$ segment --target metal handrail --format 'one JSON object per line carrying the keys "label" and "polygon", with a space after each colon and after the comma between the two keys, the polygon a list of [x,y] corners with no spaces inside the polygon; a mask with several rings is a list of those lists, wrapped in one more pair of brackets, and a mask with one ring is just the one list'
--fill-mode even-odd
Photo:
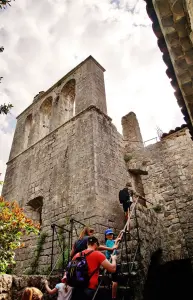
{"label": "metal handrail", "polygon": [[[127,230],[129,223],[130,225],[131,217],[133,216],[135,209],[136,206],[138,202],[139,198],[139,196],[137,196],[137,198],[135,202],[133,202],[134,205],[133,206],[130,214],[129,215],[128,219],[123,229],[123,230],[120,231],[120,241],[118,241],[118,247],[119,245],[122,240],[124,233],[125,235]],[[101,279],[95,292],[93,296],[92,300],[94,300],[102,283],[102,279]],[[104,271],[104,275],[105,275],[107,271],[105,269]],[[115,251],[114,249],[112,254],[115,254],[116,250]],[[110,260],[111,262],[111,259]]]}

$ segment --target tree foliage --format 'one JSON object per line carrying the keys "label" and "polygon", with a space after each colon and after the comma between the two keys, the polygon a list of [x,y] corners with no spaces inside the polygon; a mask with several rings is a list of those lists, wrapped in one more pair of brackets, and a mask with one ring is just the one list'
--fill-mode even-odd
{"label": "tree foliage", "polygon": [[13,105],[9,103],[10,104],[6,104],[0,105],[0,114],[6,114],[7,115],[10,110],[13,106]]}
{"label": "tree foliage", "polygon": [[15,254],[15,250],[23,247],[25,245],[20,241],[23,235],[32,233],[37,234],[39,231],[39,224],[35,224],[32,220],[26,217],[23,211],[15,201],[9,202],[4,200],[4,198],[0,196],[0,273],[6,273],[8,269],[12,268],[14,266],[15,262],[14,258]]}
{"label": "tree foliage", "polygon": [[[12,104],[7,104],[9,105],[4,104],[2,105],[0,105],[0,114],[7,114],[9,111],[13,106]],[[5,7],[9,5],[10,7],[11,5],[11,1],[13,0],[0,0],[0,9],[7,8]],[[4,51],[4,47],[2,45],[0,48],[0,52],[3,52]],[[1,79],[4,77],[0,77],[0,81],[1,83]]]}
{"label": "tree foliage", "polygon": [[12,4],[10,4],[12,0],[0,0],[0,7],[1,9],[6,7],[8,4],[10,6]]}

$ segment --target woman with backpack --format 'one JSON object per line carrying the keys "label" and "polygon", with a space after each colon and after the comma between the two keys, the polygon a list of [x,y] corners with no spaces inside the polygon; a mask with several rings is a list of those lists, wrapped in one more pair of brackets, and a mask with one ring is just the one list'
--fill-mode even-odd
{"label": "woman with backpack", "polygon": [[[94,234],[94,229],[89,227],[85,227],[81,232],[79,238],[74,244],[71,251],[70,255],[72,259],[74,255],[82,251],[87,249],[88,238]],[[100,251],[107,250],[112,252],[113,250],[117,249],[117,245],[115,245],[111,248],[103,245],[99,245],[98,250]]]}
{"label": "woman with backpack", "polygon": [[22,298],[21,300],[42,300],[43,294],[40,290],[34,287],[29,287],[25,288],[25,289],[23,293]]}

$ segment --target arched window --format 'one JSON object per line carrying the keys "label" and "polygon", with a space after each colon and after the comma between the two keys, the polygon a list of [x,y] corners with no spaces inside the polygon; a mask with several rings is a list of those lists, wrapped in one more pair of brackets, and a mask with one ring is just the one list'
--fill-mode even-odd
{"label": "arched window", "polygon": [[40,196],[38,197],[37,197],[31,200],[27,203],[28,210],[27,211],[28,216],[34,221],[39,223],[41,226],[42,222],[42,212],[43,202],[43,198],[44,197]]}
{"label": "arched window", "polygon": [[75,81],[76,80],[72,79],[65,84],[61,91],[60,97],[58,103],[58,110],[60,121],[60,125],[64,123],[74,116],[75,112]]}
{"label": "arched window", "polygon": [[48,98],[44,100],[40,107],[40,137],[43,137],[49,133],[50,129],[50,124],[52,109],[52,97],[48,97]]}
{"label": "arched window", "polygon": [[25,121],[24,130],[24,141],[23,146],[24,144],[24,149],[25,149],[29,146],[30,142],[30,138],[33,119],[32,118],[32,114],[29,114],[26,119]]}

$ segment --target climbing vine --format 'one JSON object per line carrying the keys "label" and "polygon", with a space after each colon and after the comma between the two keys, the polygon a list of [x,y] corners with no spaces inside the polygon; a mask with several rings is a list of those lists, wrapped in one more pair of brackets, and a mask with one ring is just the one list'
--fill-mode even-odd
{"label": "climbing vine", "polygon": [[[65,248],[64,252],[60,257],[57,264],[56,268],[59,269],[63,267],[63,262],[64,264],[65,265],[66,265],[68,261],[68,256],[69,250],[64,243],[64,249]],[[63,247],[64,239],[64,235],[63,237],[64,231],[63,227],[59,229],[58,233],[58,237],[60,245],[62,245]],[[66,222],[68,223],[68,221],[66,218]]]}
{"label": "climbing vine", "polygon": [[41,252],[42,252],[44,243],[45,243],[45,240],[47,236],[47,233],[43,232],[39,235],[37,242],[36,250],[35,251],[35,256],[31,264],[31,268],[28,272],[28,274],[36,274],[36,272],[38,265],[39,260]]}

